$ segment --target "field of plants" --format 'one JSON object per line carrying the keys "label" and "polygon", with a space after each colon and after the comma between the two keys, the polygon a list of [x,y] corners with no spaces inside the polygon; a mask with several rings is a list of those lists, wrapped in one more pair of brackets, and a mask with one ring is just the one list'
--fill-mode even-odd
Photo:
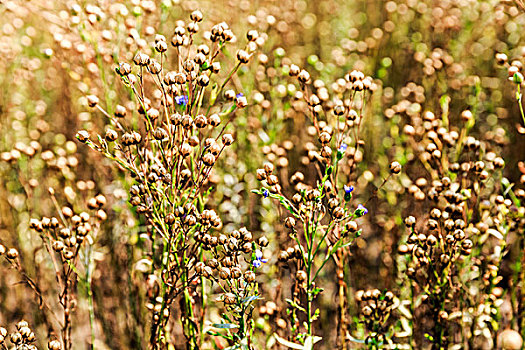
{"label": "field of plants", "polygon": [[525,3],[521,0],[120,0],[0,0],[0,350],[153,349],[305,350],[340,349],[522,349],[525,332],[525,116],[523,102],[525,51]]}

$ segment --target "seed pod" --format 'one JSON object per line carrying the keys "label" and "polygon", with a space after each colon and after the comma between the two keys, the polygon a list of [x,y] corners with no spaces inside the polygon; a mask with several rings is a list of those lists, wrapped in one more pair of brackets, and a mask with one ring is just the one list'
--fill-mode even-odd
{"label": "seed pod", "polygon": [[88,106],[93,108],[94,107],[99,103],[99,100],[97,96],[93,95],[88,95],[87,98]]}
{"label": "seed pod", "polygon": [[401,171],[402,167],[400,163],[396,161],[395,161],[390,164],[390,172],[393,174],[399,174]]}
{"label": "seed pod", "polygon": [[295,227],[296,223],[294,218],[290,216],[285,219],[285,226],[289,229],[291,229]]}
{"label": "seed pod", "polygon": [[121,62],[119,65],[118,72],[120,75],[125,76],[129,75],[130,74],[132,70],[131,65],[125,62]]}
{"label": "seed pod", "polygon": [[156,52],[157,51],[161,53],[166,52],[168,47],[166,42],[164,41],[158,41],[155,45]]}
{"label": "seed pod", "polygon": [[210,82],[210,78],[205,74],[201,75],[197,78],[197,85],[198,85],[202,87],[208,86],[209,82]]}
{"label": "seed pod", "polygon": [[266,179],[267,175],[266,176],[266,171],[263,169],[257,169],[256,174],[257,179],[260,181],[262,181]]}
{"label": "seed pod", "polygon": [[307,275],[305,271],[303,270],[299,270],[298,272],[297,270],[296,277],[297,281],[302,282],[306,280],[307,279]]}
{"label": "seed pod", "polygon": [[244,280],[245,278],[246,282],[251,283],[255,281],[256,277],[255,273],[252,271],[246,271],[244,275]]}
{"label": "seed pod", "polygon": [[18,258],[19,254],[17,250],[15,248],[11,248],[7,251],[6,256],[7,258],[11,260]]}
{"label": "seed pod", "polygon": [[190,19],[195,22],[201,22],[203,18],[203,15],[201,11],[197,10],[194,10],[190,15]]}
{"label": "seed pod", "polygon": [[405,222],[404,220],[406,226],[409,227],[414,227],[416,222],[416,221],[415,217],[411,216],[407,216],[409,217],[405,218]]}
{"label": "seed pod", "polygon": [[81,130],[77,132],[76,137],[80,142],[84,143],[88,141],[89,139],[89,133],[85,130]]}
{"label": "seed pod", "polygon": [[310,80],[310,74],[305,70],[301,70],[298,75],[298,79],[301,83],[305,84],[309,82]]}
{"label": "seed pod", "polygon": [[330,134],[326,132],[322,132],[319,136],[319,141],[324,145],[331,141],[331,136]]}
{"label": "seed pod", "polygon": [[369,316],[371,315],[373,311],[370,306],[366,305],[368,306],[364,306],[362,310],[362,314],[365,316]]}
{"label": "seed pod", "polygon": [[226,146],[230,146],[234,141],[233,136],[230,134],[224,134],[222,137],[223,144]]}
{"label": "seed pod", "polygon": [[289,259],[289,255],[287,251],[282,251],[279,253],[278,260],[281,262],[285,262]]}
{"label": "seed pod", "polygon": [[348,222],[347,221],[346,228],[347,230],[352,233],[357,232],[358,228],[358,224],[354,221],[352,220]]}
{"label": "seed pod", "polygon": [[234,294],[232,293],[226,293],[225,295],[224,293],[224,298],[223,300],[225,304],[229,304],[230,305],[235,303],[236,302],[236,298]]}
{"label": "seed pod", "polygon": [[272,174],[267,177],[267,181],[268,185],[273,186],[279,183],[279,181],[277,177],[278,176],[276,176]]}
{"label": "seed pod", "polygon": [[273,164],[269,163],[265,163],[263,167],[267,174],[269,175],[273,172],[274,168]]}
{"label": "seed pod", "polygon": [[16,333],[11,333],[10,338],[10,339],[12,343],[17,345],[21,343],[22,343],[22,335],[18,332],[14,332]]}
{"label": "seed pod", "polygon": [[210,167],[215,163],[215,159],[216,160],[214,155],[210,153],[206,153],[203,157],[203,162],[206,166],[210,166]]}
{"label": "seed pod", "polygon": [[134,58],[133,60],[135,64],[143,67],[148,65],[150,60],[150,58],[148,55],[139,52]]}
{"label": "seed pod", "polygon": [[344,209],[341,207],[336,207],[333,212],[333,214],[334,218],[339,219],[341,219],[344,215]]}
{"label": "seed pod", "polygon": [[258,243],[261,247],[265,247],[268,246],[269,242],[267,238],[263,236],[258,239]]}
{"label": "seed pod", "polygon": [[230,277],[230,269],[227,267],[222,267],[219,272],[219,277],[222,279],[226,279]]}
{"label": "seed pod", "polygon": [[184,143],[181,145],[180,152],[183,157],[187,157],[192,151],[192,147],[187,143]]}
{"label": "seed pod", "polygon": [[211,72],[215,74],[219,73],[221,68],[221,66],[220,62],[213,62],[211,66],[210,67]]}
{"label": "seed pod", "polygon": [[65,247],[64,243],[61,241],[54,241],[53,244],[53,250],[55,250],[57,252],[61,252]]}

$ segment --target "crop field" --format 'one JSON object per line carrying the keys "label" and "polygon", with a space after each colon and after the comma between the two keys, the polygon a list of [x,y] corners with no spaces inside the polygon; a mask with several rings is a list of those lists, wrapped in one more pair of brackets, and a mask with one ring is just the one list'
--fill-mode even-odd
{"label": "crop field", "polygon": [[0,350],[150,349],[155,350],[329,350],[333,349],[520,350],[525,336],[525,115],[522,96],[525,85],[525,0],[73,0],[0,0]]}

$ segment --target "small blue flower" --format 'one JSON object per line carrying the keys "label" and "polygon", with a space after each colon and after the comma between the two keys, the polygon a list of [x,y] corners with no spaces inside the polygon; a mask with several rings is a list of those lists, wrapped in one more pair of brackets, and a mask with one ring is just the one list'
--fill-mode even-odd
{"label": "small blue flower", "polygon": [[348,147],[348,145],[344,143],[343,142],[337,151],[337,159],[340,160],[342,159]]}
{"label": "small blue flower", "polygon": [[361,204],[360,203],[354,213],[357,217],[361,217],[367,214],[368,213],[368,209]]}
{"label": "small blue flower", "polygon": [[188,101],[188,96],[184,95],[182,96],[176,96],[175,98],[175,102],[179,105],[184,105],[184,106],[188,104],[189,100]]}
{"label": "small blue flower", "polygon": [[255,268],[259,268],[262,264],[262,263],[266,263],[268,261],[267,259],[263,259],[263,254],[261,250],[256,250],[255,253],[255,259],[252,263]]}
{"label": "small blue flower", "polygon": [[269,191],[265,188],[263,188],[261,192],[262,192],[263,197],[266,198],[269,196]]}
{"label": "small blue flower", "polygon": [[344,200],[348,202],[352,197],[352,192],[354,191],[354,187],[350,185],[344,185]]}
{"label": "small blue flower", "polygon": [[236,96],[236,98],[239,98],[244,96],[245,95],[241,92],[242,93],[238,93]]}

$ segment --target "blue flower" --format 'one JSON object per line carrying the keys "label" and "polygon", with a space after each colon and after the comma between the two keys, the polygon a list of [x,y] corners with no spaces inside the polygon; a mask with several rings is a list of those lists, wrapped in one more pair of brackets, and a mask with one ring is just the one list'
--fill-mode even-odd
{"label": "blue flower", "polygon": [[367,214],[368,213],[368,209],[361,204],[360,203],[354,213],[357,217],[361,217]]}
{"label": "blue flower", "polygon": [[337,159],[340,160],[342,159],[348,147],[348,145],[344,143],[343,142],[337,151]]}
{"label": "blue flower", "polygon": [[188,96],[184,95],[182,96],[176,96],[175,98],[175,102],[179,105],[184,105],[184,106],[188,104],[189,100],[188,101]]}
{"label": "blue flower", "polygon": [[242,93],[238,93],[236,96],[236,98],[239,98],[244,96],[245,95],[241,92]]}
{"label": "blue flower", "polygon": [[262,263],[266,263],[268,261],[267,259],[263,259],[263,254],[261,250],[256,250],[255,253],[255,259],[252,263],[255,268],[259,268],[262,264]]}
{"label": "blue flower", "polygon": [[344,185],[344,200],[348,202],[352,197],[352,192],[354,191],[354,187],[350,185]]}
{"label": "blue flower", "polygon": [[267,198],[269,195],[269,191],[265,188],[264,187],[261,191],[264,198]]}

